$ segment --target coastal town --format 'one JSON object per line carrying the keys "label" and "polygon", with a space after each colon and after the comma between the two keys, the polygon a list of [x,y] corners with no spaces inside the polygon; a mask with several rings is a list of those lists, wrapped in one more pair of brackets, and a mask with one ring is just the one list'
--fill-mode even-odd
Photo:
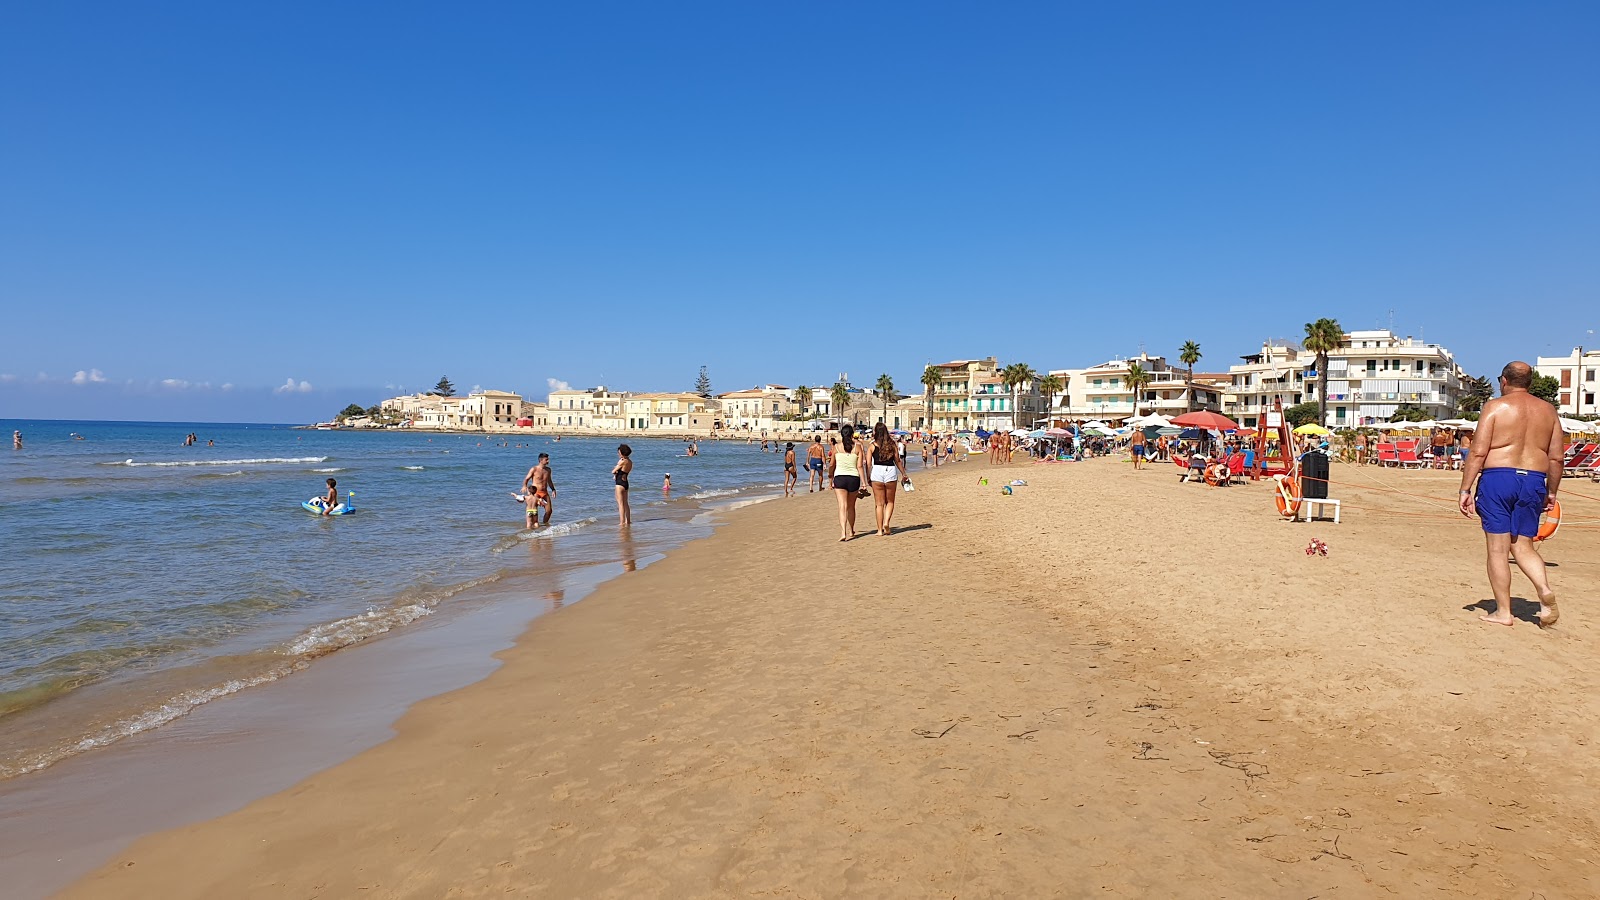
{"label": "coastal town", "polygon": [[[1240,360],[1224,368],[1196,369],[1206,356],[1191,341],[1170,357],[1143,351],[1086,366],[1038,368],[989,356],[928,364],[910,386],[885,375],[862,387],[843,372],[833,382],[794,386],[771,382],[715,394],[703,370],[695,390],[680,392],[628,391],[605,386],[583,389],[560,386],[540,398],[489,388],[457,397],[446,378],[436,390],[388,398],[369,411],[355,405],[328,427],[397,428],[444,431],[703,436],[719,433],[796,433],[845,424],[866,427],[881,421],[892,429],[932,433],[1062,426],[1090,419],[1116,424],[1135,417],[1208,410],[1224,414],[1246,427],[1257,427],[1269,409],[1303,407],[1296,424],[1321,418],[1323,427],[1341,429],[1380,425],[1395,419],[1438,420],[1474,415],[1492,388],[1487,378],[1470,376],[1447,347],[1383,329],[1345,331],[1335,326],[1300,340],[1268,340],[1233,357]],[[1565,356],[1537,357],[1536,380],[1562,415],[1582,419],[1596,417],[1600,348],[1577,347]]]}

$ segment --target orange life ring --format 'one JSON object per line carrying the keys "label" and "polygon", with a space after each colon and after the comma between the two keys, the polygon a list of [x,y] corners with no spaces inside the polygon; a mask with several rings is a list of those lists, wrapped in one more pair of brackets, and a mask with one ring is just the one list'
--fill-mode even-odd
{"label": "orange life ring", "polygon": [[1301,503],[1298,493],[1298,485],[1294,478],[1289,475],[1273,476],[1276,482],[1277,490],[1274,497],[1278,512],[1284,519],[1294,519],[1298,514]]}
{"label": "orange life ring", "polygon": [[1552,501],[1552,509],[1544,513],[1537,535],[1532,539],[1536,542],[1543,541],[1553,536],[1559,528],[1561,511],[1559,501]]}

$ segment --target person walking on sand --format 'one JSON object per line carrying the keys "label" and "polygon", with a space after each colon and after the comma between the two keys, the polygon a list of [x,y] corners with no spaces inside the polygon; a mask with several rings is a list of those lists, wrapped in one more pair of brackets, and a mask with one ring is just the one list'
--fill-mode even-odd
{"label": "person walking on sand", "polygon": [[824,480],[824,469],[825,451],[821,442],[821,435],[816,435],[808,448],[808,493],[826,488]]}
{"label": "person walking on sand", "polygon": [[1536,590],[1540,605],[1538,617],[1540,627],[1553,626],[1560,618],[1555,595],[1548,583],[1545,564],[1534,545],[1542,512],[1553,508],[1563,473],[1564,437],[1554,406],[1530,393],[1534,371],[1526,362],[1516,361],[1506,364],[1499,378],[1501,398],[1484,403],[1469,457],[1463,469],[1458,505],[1463,516],[1480,518],[1487,546],[1487,571],[1496,606],[1495,612],[1480,617],[1484,622],[1512,626],[1509,554]]}
{"label": "person walking on sand", "polygon": [[898,449],[886,426],[881,421],[874,428],[871,452],[871,466],[869,474],[874,503],[878,535],[886,536],[891,534],[890,522],[893,514],[898,485],[907,479],[903,461],[899,454]]}
{"label": "person walking on sand", "polygon": [[840,542],[848,541],[855,537],[856,502],[862,494],[863,455],[859,444],[854,438],[854,428],[850,425],[843,425],[839,432],[841,444],[831,455],[829,462],[829,473],[838,501],[841,530]]}
{"label": "person walking on sand", "polygon": [[1145,456],[1145,435],[1141,428],[1135,427],[1132,432],[1131,441],[1131,453],[1134,471],[1138,471],[1142,466]]}
{"label": "person walking on sand", "polygon": [[619,514],[620,524],[624,526],[631,525],[631,512],[628,495],[629,487],[629,475],[634,467],[631,458],[631,447],[626,444],[620,444],[617,449],[620,458],[612,471]]}
{"label": "person walking on sand", "polygon": [[783,459],[784,471],[784,496],[789,497],[794,496],[798,478],[796,457],[793,442],[786,442]]}

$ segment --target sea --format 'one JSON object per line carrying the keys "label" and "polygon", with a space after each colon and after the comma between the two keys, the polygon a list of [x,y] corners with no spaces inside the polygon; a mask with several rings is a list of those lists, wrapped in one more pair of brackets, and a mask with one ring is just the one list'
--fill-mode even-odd
{"label": "sea", "polygon": [[[610,472],[617,459],[618,439],[303,429],[285,425],[7,420],[0,429],[23,431],[25,445],[0,455],[0,779],[14,778],[177,720],[198,707],[297,673],[319,658],[359,643],[377,641],[491,593],[495,583],[536,573],[649,559],[706,532],[716,506],[771,498],[781,493],[782,457],[741,441],[702,441],[699,456],[689,457],[682,439],[631,438],[633,526],[619,528]],[[540,452],[550,452],[558,493],[551,527],[526,530],[522,505],[511,497]],[[330,476],[357,511],[344,517],[312,516],[300,503],[323,492]]]}

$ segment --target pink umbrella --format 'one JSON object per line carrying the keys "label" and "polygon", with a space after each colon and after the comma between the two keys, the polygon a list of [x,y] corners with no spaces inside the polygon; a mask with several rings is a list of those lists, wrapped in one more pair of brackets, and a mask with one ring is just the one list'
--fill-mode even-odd
{"label": "pink umbrella", "polygon": [[1202,410],[1182,414],[1172,419],[1172,423],[1177,426],[1195,427],[1218,431],[1234,430],[1239,427],[1234,421],[1223,415],[1209,411]]}

